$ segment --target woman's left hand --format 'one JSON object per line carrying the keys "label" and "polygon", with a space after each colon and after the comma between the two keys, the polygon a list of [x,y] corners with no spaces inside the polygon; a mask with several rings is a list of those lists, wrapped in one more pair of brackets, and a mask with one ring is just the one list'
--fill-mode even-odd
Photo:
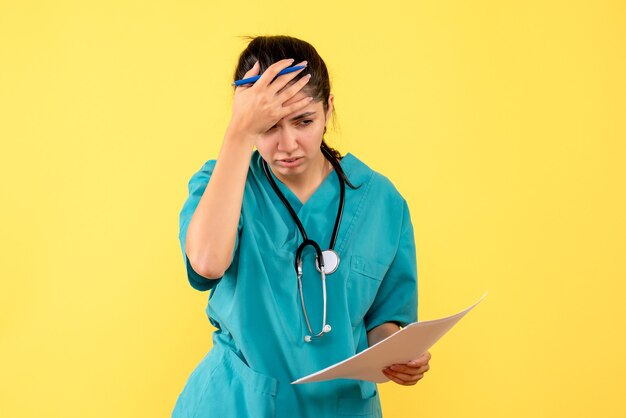
{"label": "woman's left hand", "polygon": [[422,379],[425,373],[430,369],[429,362],[431,358],[431,353],[426,352],[419,357],[404,364],[394,364],[382,370],[385,375],[391,380],[399,384],[407,386],[415,385],[418,381]]}

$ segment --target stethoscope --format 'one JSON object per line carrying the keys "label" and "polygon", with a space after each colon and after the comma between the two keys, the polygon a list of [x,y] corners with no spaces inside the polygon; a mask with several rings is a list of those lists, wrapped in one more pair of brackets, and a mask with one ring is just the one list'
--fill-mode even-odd
{"label": "stethoscope", "polygon": [[[340,259],[334,248],[343,212],[345,193],[345,186],[344,181],[340,174],[342,169],[336,166],[339,164],[327,149],[320,148],[325,157],[333,166],[339,180],[340,188],[340,199],[333,231],[329,247],[329,249],[322,251],[319,245],[313,240],[309,239],[303,226],[294,210],[278,187],[270,172],[266,161],[262,159],[263,170],[272,187],[287,209],[295,222],[304,240],[297,249],[295,261],[295,265],[302,308],[307,326],[309,330],[310,334],[304,337],[305,342],[311,342],[313,337],[319,338],[324,334],[331,331],[331,326],[326,323],[327,304],[326,287],[326,275],[331,274],[337,270]],[[322,330],[315,335],[310,324],[304,300],[302,282],[302,261],[301,256],[303,251],[306,246],[312,246],[316,253],[316,267],[321,275],[323,299],[323,313]]]}

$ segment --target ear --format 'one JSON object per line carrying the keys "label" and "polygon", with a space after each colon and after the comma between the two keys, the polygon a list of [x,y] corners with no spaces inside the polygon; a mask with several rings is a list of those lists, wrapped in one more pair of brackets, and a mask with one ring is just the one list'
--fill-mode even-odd
{"label": "ear", "polygon": [[325,127],[328,123],[328,121],[329,121],[333,111],[334,98],[334,94],[330,94],[328,100],[328,107],[325,116]]}

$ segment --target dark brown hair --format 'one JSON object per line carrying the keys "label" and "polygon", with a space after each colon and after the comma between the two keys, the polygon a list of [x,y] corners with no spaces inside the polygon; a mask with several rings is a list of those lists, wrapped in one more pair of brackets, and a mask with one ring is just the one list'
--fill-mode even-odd
{"label": "dark brown hair", "polygon": [[[260,65],[259,74],[263,73],[268,67],[279,60],[293,58],[295,63],[307,60],[307,70],[299,73],[292,81],[295,82],[306,74],[311,74],[311,78],[303,89],[317,101],[323,102],[324,111],[328,110],[328,102],[331,90],[329,74],[325,63],[312,45],[305,41],[289,36],[258,36],[256,37],[243,37],[250,40],[245,50],[240,54],[233,81],[244,78],[244,74],[249,71],[258,59]],[[349,181],[338,162],[342,157],[339,151],[330,147],[323,138],[321,148],[327,158],[332,156],[335,161],[331,161],[339,174],[351,188],[356,188]]]}

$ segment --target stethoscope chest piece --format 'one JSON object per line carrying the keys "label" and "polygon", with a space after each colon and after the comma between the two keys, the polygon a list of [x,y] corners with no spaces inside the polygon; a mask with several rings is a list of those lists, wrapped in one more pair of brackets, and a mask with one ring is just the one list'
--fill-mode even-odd
{"label": "stethoscope chest piece", "polygon": [[[339,256],[335,251],[331,249],[326,250],[322,251],[322,255],[325,269],[325,275],[331,274],[337,270],[340,260]],[[322,272],[321,271],[318,260],[316,256],[316,267],[318,272]]]}

